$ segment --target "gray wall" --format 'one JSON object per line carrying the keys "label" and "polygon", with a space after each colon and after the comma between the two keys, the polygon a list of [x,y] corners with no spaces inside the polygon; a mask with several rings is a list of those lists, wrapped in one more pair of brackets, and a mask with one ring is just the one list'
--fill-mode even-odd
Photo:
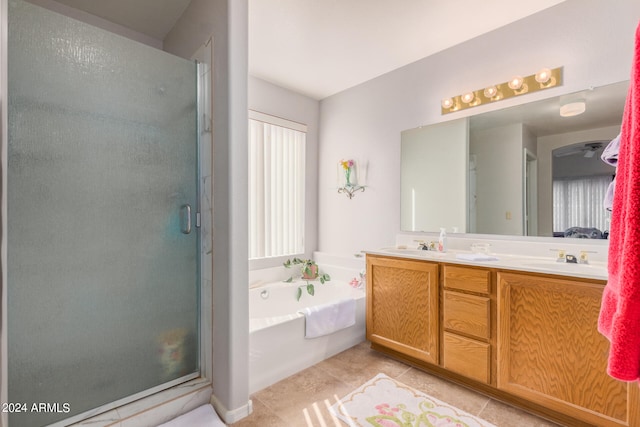
{"label": "gray wall", "polygon": [[523,124],[513,124],[474,132],[470,136],[469,152],[476,155],[477,208],[476,225],[476,232],[482,234],[522,234],[523,222],[522,178],[523,170]]}
{"label": "gray wall", "polygon": [[213,60],[213,187],[213,373],[214,403],[221,415],[240,416],[246,409],[249,398],[248,383],[248,240],[247,230],[248,216],[247,196],[248,192],[247,159],[247,38],[247,0],[193,0],[174,28],[166,37],[164,43],[164,50],[189,59],[213,34],[214,51]]}
{"label": "gray wall", "polygon": [[[601,160],[601,156],[604,149],[608,143],[607,139],[602,148],[596,151],[593,157],[585,157],[583,152],[573,154],[559,157],[552,157],[552,174],[554,178],[581,177],[597,175],[611,175],[615,174],[615,167],[606,163]],[[578,146],[583,146],[582,141]]]}

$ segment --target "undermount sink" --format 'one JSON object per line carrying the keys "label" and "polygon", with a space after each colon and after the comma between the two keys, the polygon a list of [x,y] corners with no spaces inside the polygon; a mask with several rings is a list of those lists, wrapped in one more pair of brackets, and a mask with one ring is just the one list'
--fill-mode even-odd
{"label": "undermount sink", "polygon": [[428,257],[443,257],[447,253],[442,253],[437,251],[416,249],[387,248],[385,248],[384,251],[396,254],[417,256]]}
{"label": "undermount sink", "polygon": [[595,273],[607,274],[606,266],[602,265],[572,263],[557,262],[542,260],[540,261],[533,261],[521,262],[523,267],[547,269],[551,270],[570,271],[576,272],[581,271],[587,271]]}
{"label": "undermount sink", "polygon": [[391,248],[385,248],[384,251],[393,253],[419,255],[423,253],[421,252],[427,252],[429,251],[425,251],[416,249],[411,249]]}

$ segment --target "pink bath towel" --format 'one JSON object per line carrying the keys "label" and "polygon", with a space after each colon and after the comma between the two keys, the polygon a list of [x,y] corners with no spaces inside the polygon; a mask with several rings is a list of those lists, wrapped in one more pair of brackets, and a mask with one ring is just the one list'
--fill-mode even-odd
{"label": "pink bath towel", "polygon": [[636,30],[635,50],[632,66],[631,79],[621,127],[620,145],[610,231],[610,238],[608,268],[609,273],[608,282],[604,290],[598,324],[598,330],[611,341],[608,364],[608,373],[614,378],[625,381],[637,381],[640,377],[640,25]]}

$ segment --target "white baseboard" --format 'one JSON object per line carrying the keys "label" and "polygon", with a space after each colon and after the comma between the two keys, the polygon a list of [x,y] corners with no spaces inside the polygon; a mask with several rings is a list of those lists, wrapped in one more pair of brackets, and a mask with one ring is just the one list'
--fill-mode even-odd
{"label": "white baseboard", "polygon": [[211,396],[211,403],[215,409],[218,414],[226,424],[231,424],[236,422],[246,417],[252,413],[252,401],[250,400],[244,405],[238,408],[231,410],[227,409],[217,398],[214,393]]}

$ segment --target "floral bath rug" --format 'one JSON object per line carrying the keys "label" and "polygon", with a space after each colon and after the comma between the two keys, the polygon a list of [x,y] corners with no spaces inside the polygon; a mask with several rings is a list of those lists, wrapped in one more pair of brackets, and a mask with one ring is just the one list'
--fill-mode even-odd
{"label": "floral bath rug", "polygon": [[383,374],[379,374],[343,398],[331,407],[331,412],[351,427],[497,427],[468,413],[403,384]]}

